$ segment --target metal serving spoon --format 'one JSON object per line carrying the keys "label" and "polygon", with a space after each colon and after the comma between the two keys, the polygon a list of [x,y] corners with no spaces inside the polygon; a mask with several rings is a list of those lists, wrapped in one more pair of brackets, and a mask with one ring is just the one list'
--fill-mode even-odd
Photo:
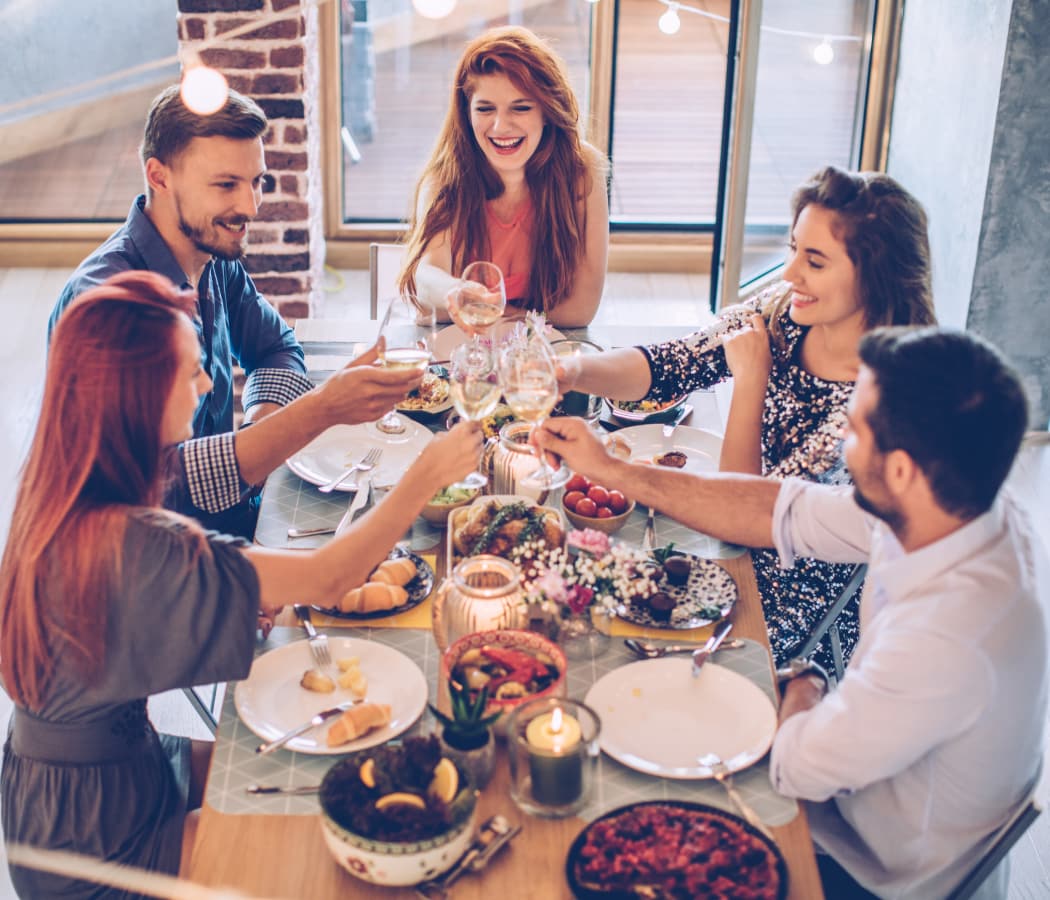
{"label": "metal serving spoon", "polygon": [[[683,653],[691,653],[701,648],[702,644],[678,645],[660,646],[643,642],[633,638],[626,638],[623,643],[633,653],[640,657],[652,659],[659,658],[672,654]],[[735,639],[722,642],[720,650],[741,648],[746,644],[743,640]]]}

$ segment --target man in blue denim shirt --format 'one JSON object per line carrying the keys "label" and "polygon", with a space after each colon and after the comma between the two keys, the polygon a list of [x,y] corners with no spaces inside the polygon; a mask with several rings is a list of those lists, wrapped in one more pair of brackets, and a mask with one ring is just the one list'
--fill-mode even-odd
{"label": "man in blue denim shirt", "polygon": [[[144,269],[163,274],[177,285],[197,291],[198,311],[195,322],[202,345],[202,364],[215,386],[203,399],[194,419],[194,438],[178,448],[165,505],[198,518],[206,527],[250,537],[254,531],[259,495],[250,476],[265,475],[280,463],[272,451],[249,447],[251,430],[234,435],[233,367],[235,359],[248,374],[242,400],[247,425],[282,408],[314,388],[305,374],[304,355],[290,328],[258,291],[241,263],[250,222],[257,213],[267,172],[262,136],[269,122],[256,103],[232,90],[224,109],[205,117],[185,109],[176,84],[155,98],[147,119],[141,151],[147,193],[134,200],[126,223],[78,267],[63,290],[49,322],[49,333],[66,306],[82,292],[125,270]],[[388,408],[414,386],[413,380],[360,371],[342,379],[342,388],[357,399],[352,412],[337,421],[367,421],[379,406]],[[242,458],[256,450],[251,462]]]}

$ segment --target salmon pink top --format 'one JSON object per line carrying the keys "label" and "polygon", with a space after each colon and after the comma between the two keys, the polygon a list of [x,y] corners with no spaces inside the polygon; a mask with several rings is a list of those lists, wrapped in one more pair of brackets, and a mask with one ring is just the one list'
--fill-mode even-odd
{"label": "salmon pink top", "polygon": [[495,214],[490,203],[486,204],[490,257],[503,273],[508,303],[527,299],[531,275],[532,253],[533,210],[531,200],[526,200],[518,209],[509,223],[501,221]]}

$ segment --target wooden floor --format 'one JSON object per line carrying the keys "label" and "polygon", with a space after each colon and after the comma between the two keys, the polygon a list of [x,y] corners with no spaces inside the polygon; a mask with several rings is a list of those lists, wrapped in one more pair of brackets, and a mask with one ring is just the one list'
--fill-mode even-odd
{"label": "wooden floor", "polygon": [[[69,273],[68,270],[0,269],[0,319],[6,323],[0,335],[0,377],[4,386],[4,401],[0,406],[0,471],[8,473],[0,478],[0,540],[5,540],[17,479],[17,469],[28,446],[41,395],[45,358],[46,323],[53,303]],[[706,320],[707,285],[705,277],[652,274],[633,275],[613,274],[608,277],[606,293],[598,316],[609,324],[651,323],[656,315],[661,322],[689,328]],[[1045,900],[1050,894],[1050,813],[1044,814],[1023,838],[1011,856],[1013,873],[1009,900]],[[1044,541],[1050,546],[1050,445],[1045,434],[1028,439],[1011,478],[1011,485],[1027,506]],[[355,315],[367,304],[367,272],[345,272],[333,277],[326,314],[332,317]],[[173,692],[151,705],[151,713],[157,725],[168,732],[204,736],[200,726],[181,694]],[[1050,743],[1039,793],[1043,806],[1050,811]],[[6,877],[6,868],[0,867],[0,900],[15,896]],[[0,734],[9,715],[10,703],[0,691]]]}

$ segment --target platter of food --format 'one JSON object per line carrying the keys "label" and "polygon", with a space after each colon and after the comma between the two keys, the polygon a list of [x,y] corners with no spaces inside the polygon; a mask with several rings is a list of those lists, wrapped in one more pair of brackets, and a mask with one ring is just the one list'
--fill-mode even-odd
{"label": "platter of food", "polygon": [[[371,448],[382,448],[379,464],[371,472],[372,483],[378,488],[390,487],[400,479],[434,436],[426,426],[405,417],[404,422],[406,429],[398,442],[385,441],[373,423],[332,426],[287,460],[286,464],[292,472],[311,484],[324,485],[335,479],[353,464],[362,460]],[[344,492],[356,492],[356,480],[352,477],[335,489]]]}
{"label": "platter of food", "polygon": [[425,372],[420,386],[414,390],[402,401],[395,406],[397,410],[410,413],[436,414],[450,409],[453,404],[450,393],[448,371],[444,366],[432,365]]}
{"label": "platter of food", "polygon": [[642,626],[680,630],[702,627],[720,620],[729,614],[738,596],[738,589],[731,575],[715,562],[681,552],[665,559],[655,577],[658,581],[658,592],[648,597],[634,598],[617,606],[616,613],[622,619]]}
{"label": "platter of food", "polygon": [[264,741],[271,741],[311,719],[321,711],[362,699],[359,705],[350,707],[347,712],[287,742],[287,749],[306,754],[340,754],[382,744],[407,730],[422,714],[429,694],[426,679],[417,665],[401,652],[378,642],[330,634],[328,641],[333,663],[328,672],[317,669],[307,640],[283,645],[256,658],[246,679],[235,686],[234,701],[241,722]]}
{"label": "platter of food", "polygon": [[683,394],[666,401],[647,400],[630,401],[605,399],[613,417],[627,422],[642,423],[661,420],[672,416],[685,401],[688,395]]}
{"label": "platter of food", "polygon": [[429,596],[434,587],[434,571],[428,562],[419,555],[400,548],[395,548],[386,560],[376,567],[363,585],[349,591],[341,597],[336,605],[329,607],[314,604],[314,608],[323,613],[340,618],[364,620],[384,617],[400,613],[416,607]]}
{"label": "platter of food", "polygon": [[783,900],[787,897],[788,875],[785,860],[775,843],[738,816],[704,804],[686,801],[671,800],[638,802],[611,811],[586,826],[571,845],[566,862],[566,875],[573,895],[581,900],[637,900],[651,898],[691,900],[700,897],[718,897],[732,900]]}
{"label": "platter of food", "polygon": [[606,446],[615,454],[630,461],[677,469],[697,474],[717,471],[722,443],[722,436],[706,430],[689,426],[677,426],[670,438],[664,438],[662,425],[648,424],[624,428],[606,437]]}
{"label": "platter of food", "polygon": [[[517,421],[509,406],[501,402],[492,413],[481,420],[482,433],[486,440],[498,440],[501,428],[509,422]],[[458,412],[451,412],[445,424],[447,428],[453,427],[460,419]]]}
{"label": "platter of food", "polygon": [[715,752],[731,771],[742,770],[761,760],[770,747],[777,725],[775,708],[767,696],[751,679],[709,661],[694,678],[690,658],[666,657],[640,661],[615,668],[598,680],[587,693],[585,701],[599,716],[603,724],[599,741],[602,750],[625,766],[647,774],[674,779],[692,780],[712,778],[713,770],[699,762],[699,757]]}
{"label": "platter of food", "polygon": [[566,527],[562,514],[556,509],[539,505],[525,497],[505,495],[481,496],[468,506],[453,510],[449,516],[447,556],[451,567],[461,559],[482,554],[490,554],[510,559],[513,549],[528,542],[543,539],[550,548],[564,545]]}

